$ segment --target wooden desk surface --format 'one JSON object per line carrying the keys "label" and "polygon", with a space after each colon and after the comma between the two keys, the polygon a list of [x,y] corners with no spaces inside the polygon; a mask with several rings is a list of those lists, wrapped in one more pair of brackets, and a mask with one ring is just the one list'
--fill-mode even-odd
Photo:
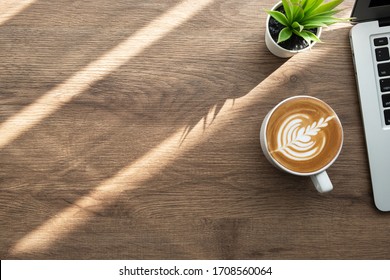
{"label": "wooden desk surface", "polygon": [[[328,259],[390,259],[390,215],[377,211],[374,205],[348,36],[350,25],[337,25],[323,32],[323,42],[310,51],[287,60],[274,57],[265,49],[264,36],[266,15],[262,9],[271,5],[268,1],[211,0],[119,1],[100,0],[84,1],[14,0],[0,3],[0,215],[0,258],[5,259]],[[294,177],[279,171],[270,165],[262,154],[259,143],[259,129],[264,116],[276,104],[285,98],[301,94],[312,95],[329,103],[339,115],[344,127],[345,141],[341,155],[328,172],[334,184],[334,192],[322,195],[316,192],[309,178]],[[345,1],[343,16],[349,16],[353,1]]]}

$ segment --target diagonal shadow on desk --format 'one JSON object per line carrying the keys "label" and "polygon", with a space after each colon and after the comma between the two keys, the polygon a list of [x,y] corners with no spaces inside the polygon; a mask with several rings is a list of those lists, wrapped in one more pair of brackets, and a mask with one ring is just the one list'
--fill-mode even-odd
{"label": "diagonal shadow on desk", "polygon": [[[239,100],[286,61],[270,56],[259,41],[262,31],[252,28],[245,33],[231,26],[244,23],[241,18],[227,13],[231,10],[217,3],[170,34],[157,44],[130,61],[88,89],[1,152],[5,162],[10,161],[3,169],[4,185],[12,186],[3,198],[13,200],[2,205],[9,217],[29,216],[22,228],[9,219],[3,221],[4,226],[14,230],[3,233],[7,241],[2,247],[7,247],[91,191],[98,185],[151,150],[179,128],[187,127],[188,137],[204,116],[218,117],[228,100]],[[229,128],[217,131],[214,137],[191,150],[134,190],[125,193],[118,200],[110,202],[108,207],[95,211],[91,208],[93,218],[65,236],[44,252],[18,254],[22,258],[127,258],[175,258],[231,258],[241,256],[232,249],[221,250],[223,243],[232,243],[225,237],[236,230],[240,236],[245,229],[259,230],[250,219],[264,207],[272,207],[272,200],[268,203],[260,198],[262,193],[253,184],[274,171],[254,153],[258,150],[257,133],[260,119],[275,103],[275,94],[278,99],[295,94],[309,93],[310,85],[304,82],[305,74],[315,79],[310,66],[317,63],[315,56],[309,63],[297,65],[294,71],[282,68],[258,90],[263,98],[251,97],[253,102],[242,111],[236,112]],[[210,30],[197,30],[198,23],[214,17]],[[237,142],[237,151],[225,150],[232,146],[231,141]],[[196,215],[202,217],[193,224],[189,220]],[[283,175],[279,180],[284,186],[288,179]],[[287,183],[293,195],[294,183]],[[232,165],[221,164],[221,160],[231,161]],[[249,177],[248,182],[234,170]],[[278,251],[273,244],[268,252]],[[214,255],[207,247],[217,250]],[[306,187],[299,191],[307,194]],[[119,250],[124,243],[127,249]],[[22,189],[24,194],[16,199]],[[229,132],[236,138],[229,139]],[[235,206],[226,209],[226,204]],[[289,66],[298,61],[291,60]],[[221,233],[225,238],[217,238]],[[281,195],[278,191],[273,196]],[[246,224],[242,229],[240,223]]]}
{"label": "diagonal shadow on desk", "polygon": [[[0,77],[2,83],[1,96],[1,103],[4,107],[1,111],[1,121],[5,120],[27,105],[31,104],[42,95],[65,81],[78,71],[117,45],[139,29],[148,24],[150,20],[162,14],[176,4],[172,1],[134,3],[125,6],[121,4],[103,0],[95,1],[63,1],[59,4],[48,1],[36,0],[30,2],[29,6],[0,25],[0,35],[2,39],[1,60],[2,71]],[[143,9],[143,14],[136,13],[139,9]]]}
{"label": "diagonal shadow on desk", "polygon": [[[184,124],[190,127],[200,120],[212,107],[216,107],[216,114],[227,99],[233,99],[245,94],[284,61],[273,57],[265,59],[259,54],[264,52],[264,45],[258,42],[261,30],[253,30],[243,35],[241,30],[235,30],[231,25],[245,22],[231,14],[231,21],[226,21],[226,16],[222,14],[215,16],[212,27],[205,31],[198,27],[199,23],[206,20],[209,14],[196,17],[184,26],[179,28],[159,43],[99,82],[90,86],[88,90],[41,123],[27,132],[2,151],[2,157],[7,164],[2,166],[3,184],[9,186],[3,197],[10,200],[3,205],[5,216],[17,211],[17,215],[28,216],[33,220],[32,227],[26,226],[30,221],[26,220],[19,234],[9,232],[8,240],[15,240],[41,222],[39,216],[48,218],[56,214],[62,207],[66,207],[80,196],[87,194],[99,181],[110,177],[121,168],[140,156],[178,127]],[[35,5],[25,12],[34,14]],[[217,4],[213,9],[225,9]],[[231,33],[228,37],[223,37],[227,30]],[[39,74],[38,77],[47,77],[47,74]],[[15,194],[19,195],[19,200],[15,200]],[[29,83],[35,80],[33,74]],[[27,214],[33,212],[34,218]],[[45,67],[37,62],[45,71]],[[190,33],[191,37],[184,39]]]}

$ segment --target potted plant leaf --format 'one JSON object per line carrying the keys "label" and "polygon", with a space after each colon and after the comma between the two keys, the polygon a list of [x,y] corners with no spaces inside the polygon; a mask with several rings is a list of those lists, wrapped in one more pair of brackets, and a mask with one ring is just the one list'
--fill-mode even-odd
{"label": "potted plant leaf", "polygon": [[334,0],[327,2],[323,0],[282,0],[275,5],[271,10],[265,10],[268,14],[267,18],[265,40],[267,48],[276,56],[285,58],[290,57],[297,53],[309,50],[315,43],[320,42],[320,37],[322,28],[347,19],[336,18],[334,15],[338,12],[335,8],[341,4],[344,0]]}

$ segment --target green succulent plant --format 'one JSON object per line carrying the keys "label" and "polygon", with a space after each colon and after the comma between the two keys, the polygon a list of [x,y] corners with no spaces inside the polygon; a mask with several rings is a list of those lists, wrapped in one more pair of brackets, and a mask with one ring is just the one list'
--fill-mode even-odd
{"label": "green succulent plant", "polygon": [[341,21],[348,20],[334,17],[334,15],[340,11],[335,9],[338,6],[344,1],[342,0],[333,0],[325,3],[324,0],[282,0],[284,13],[277,11],[265,10],[268,14],[281,24],[285,26],[280,32],[278,36],[278,43],[288,40],[294,34],[301,37],[309,44],[313,41],[318,42],[321,40],[309,29],[311,29],[328,26]]}

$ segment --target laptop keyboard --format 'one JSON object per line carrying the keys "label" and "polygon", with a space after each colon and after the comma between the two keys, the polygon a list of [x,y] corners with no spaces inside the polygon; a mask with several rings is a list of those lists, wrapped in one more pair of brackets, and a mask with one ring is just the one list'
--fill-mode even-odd
{"label": "laptop keyboard", "polygon": [[389,49],[390,45],[389,43],[390,35],[386,36],[382,36],[374,39],[373,41],[375,49],[375,55],[377,63],[377,67],[379,79],[380,91],[384,116],[385,125],[390,127],[390,56]]}

